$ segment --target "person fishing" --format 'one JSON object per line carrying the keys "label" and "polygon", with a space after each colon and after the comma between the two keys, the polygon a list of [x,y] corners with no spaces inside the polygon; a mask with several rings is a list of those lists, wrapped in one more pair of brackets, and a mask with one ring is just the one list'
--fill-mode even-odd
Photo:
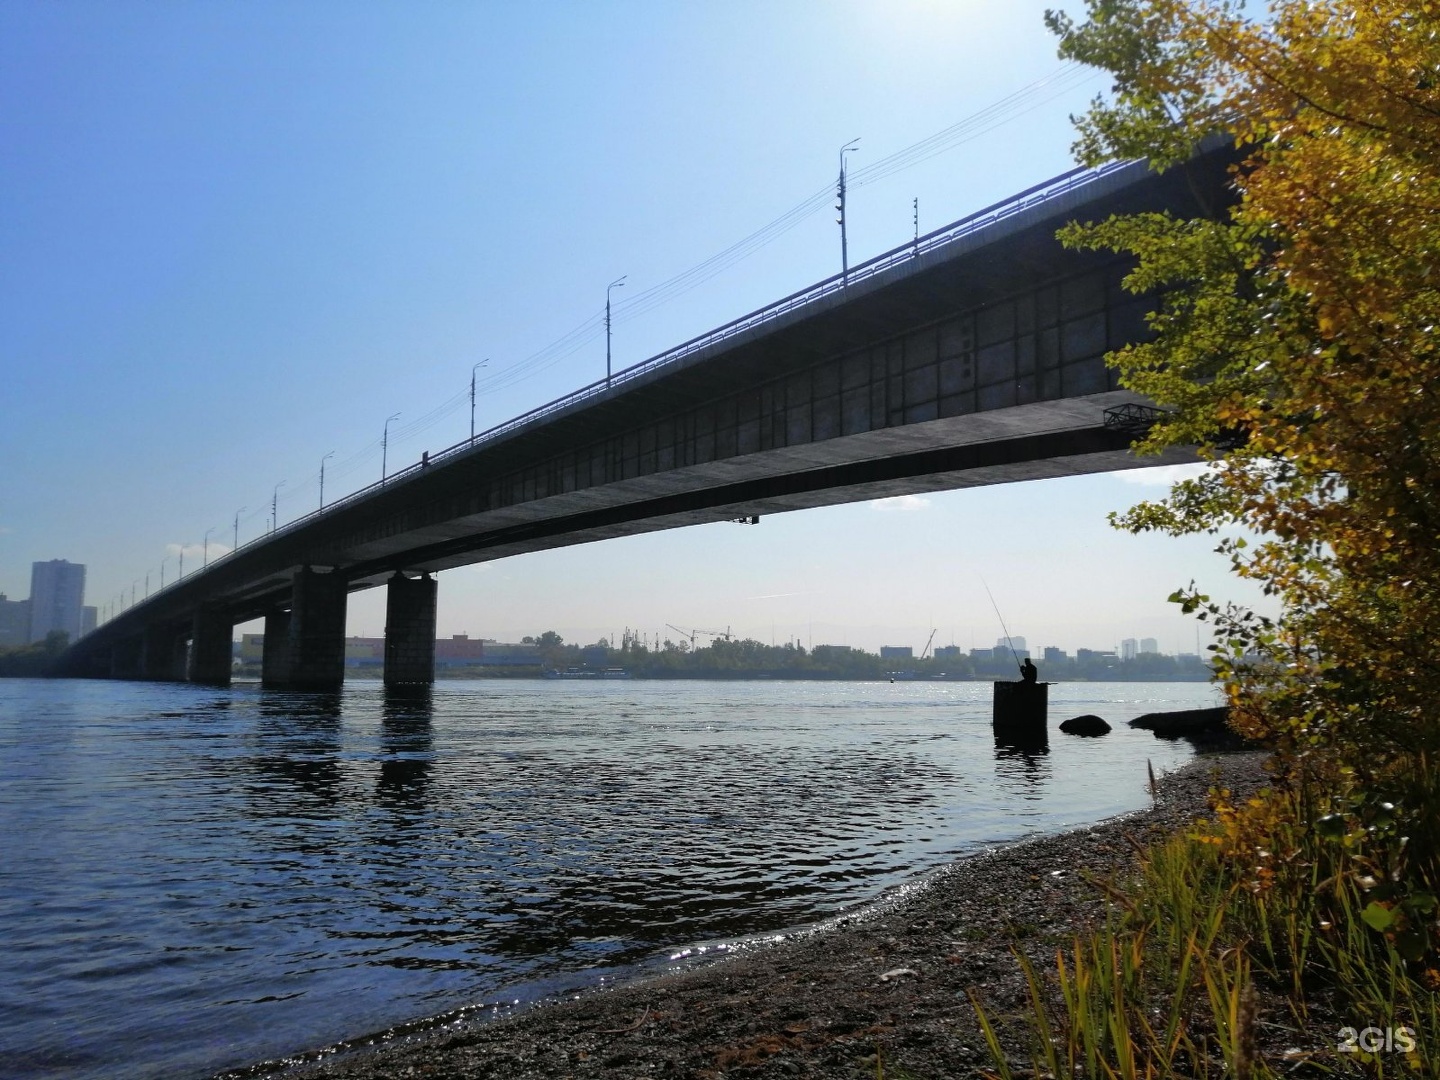
{"label": "person fishing", "polygon": [[1027,655],[1022,665],[1014,647],[1007,626],[991,591],[982,577],[982,583],[990,599],[1005,636],[1005,640],[1020,669],[1023,682],[1032,684],[1037,681],[1038,671]]}

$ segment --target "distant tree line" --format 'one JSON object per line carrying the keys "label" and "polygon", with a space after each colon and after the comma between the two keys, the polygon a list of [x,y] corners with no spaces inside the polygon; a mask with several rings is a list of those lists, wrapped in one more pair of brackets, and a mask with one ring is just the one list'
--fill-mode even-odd
{"label": "distant tree line", "polygon": [[[753,639],[714,639],[709,645],[694,647],[688,640],[666,641],[656,649],[628,634],[617,648],[604,638],[591,645],[568,644],[553,630],[521,640],[539,646],[543,670],[622,668],[634,678],[758,678],[872,680],[895,678],[934,679],[1018,679],[1018,667],[1010,657],[995,659],[950,655],[940,658],[889,658],[848,646],[819,645],[808,650],[794,641],[772,646]],[[1198,657],[1179,658],[1146,653],[1131,660],[1097,654],[1057,661],[1040,661],[1041,678],[1053,681],[1202,681],[1211,677],[1211,668]],[[449,672],[464,677],[478,673],[474,669]]]}
{"label": "distant tree line", "polygon": [[68,644],[69,636],[65,631],[53,630],[41,641],[22,646],[0,647],[0,677],[40,677],[48,674],[58,656]]}

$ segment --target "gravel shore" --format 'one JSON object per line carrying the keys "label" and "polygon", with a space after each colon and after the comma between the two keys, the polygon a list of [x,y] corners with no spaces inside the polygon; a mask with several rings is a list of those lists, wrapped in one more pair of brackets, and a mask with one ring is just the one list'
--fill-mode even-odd
{"label": "gravel shore", "polygon": [[1212,784],[1245,794],[1264,785],[1263,753],[1253,752],[1206,755],[1162,779],[1155,807],[1073,832],[1032,840],[965,859],[929,876],[897,899],[774,945],[753,948],[705,966],[534,1008],[504,1020],[439,1027],[290,1067],[260,1066],[225,1077],[343,1078],[353,1080],[404,1077],[493,1078],[500,1080],[661,1077],[876,1077],[878,1051],[888,1076],[910,1075],[921,1080],[972,1075],[989,1060],[966,992],[974,988],[992,1012],[1001,1015],[1024,1008],[1025,987],[1010,949],[1020,948],[1045,967],[1077,930],[1104,917],[1106,900],[1088,878],[1113,876],[1133,865],[1137,848],[1203,815]]}

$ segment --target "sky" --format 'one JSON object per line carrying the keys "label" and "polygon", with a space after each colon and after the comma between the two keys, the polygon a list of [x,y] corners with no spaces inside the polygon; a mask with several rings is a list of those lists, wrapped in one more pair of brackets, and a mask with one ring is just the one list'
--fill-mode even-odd
{"label": "sky", "polygon": [[[846,219],[851,264],[900,244],[923,233],[1071,168],[1072,115],[1108,86],[1101,74],[1062,64],[1042,20],[1048,0],[615,0],[611,2],[175,2],[0,0],[0,593],[28,596],[31,562],[59,557],[87,565],[87,602],[111,611],[210,558],[266,531],[273,501],[281,524],[317,506],[322,458],[327,500],[379,479],[387,416],[390,469],[469,436],[472,371],[479,431],[604,376],[605,341],[597,322],[612,280],[617,371],[838,271],[841,247],[830,198],[841,146],[856,138]],[[1164,493],[1168,469],[973,489],[770,516],[754,527],[714,524],[514,557],[441,574],[438,632],[510,640],[552,629],[579,643],[629,630],[677,639],[670,625],[804,644],[913,645],[992,646],[1003,622],[1032,646],[1111,648],[1124,637],[1156,637],[1163,652],[1195,652],[1198,628],[1165,598],[1194,579],[1216,598],[1256,602],[1212,552],[1213,538],[1132,537],[1108,526],[1107,513]],[[377,636],[383,628],[383,589],[351,597],[348,632]],[[863,170],[948,130],[911,164]]]}

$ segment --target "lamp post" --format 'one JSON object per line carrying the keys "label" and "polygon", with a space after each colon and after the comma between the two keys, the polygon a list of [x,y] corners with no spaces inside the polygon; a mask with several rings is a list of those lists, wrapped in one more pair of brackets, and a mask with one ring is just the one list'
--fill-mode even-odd
{"label": "lamp post", "polygon": [[614,288],[623,286],[628,275],[622,275],[622,277],[611,283],[607,288],[605,321],[606,339],[606,357],[607,367],[606,382],[608,387],[611,379],[611,292]]}
{"label": "lamp post", "polygon": [[213,527],[206,530],[202,545],[202,569],[208,566],[208,538],[214,529]]}
{"label": "lamp post", "polygon": [[382,484],[385,480],[387,475],[388,435],[388,427],[391,422],[399,417],[400,413],[396,412],[385,421],[384,429],[382,435]]}
{"label": "lamp post", "polygon": [[184,546],[182,542],[178,556],[177,584],[183,578],[183,566]]}
{"label": "lamp post", "polygon": [[272,495],[271,533],[273,533],[278,526],[278,490],[283,486],[286,481],[282,480],[273,488]]}
{"label": "lamp post", "polygon": [[148,599],[150,588],[150,573],[146,571],[145,580],[145,598]]}
{"label": "lamp post", "polygon": [[836,222],[840,225],[842,247],[842,285],[848,285],[848,252],[845,214],[846,204],[846,168],[845,155],[849,152],[853,152],[860,140],[857,138],[844,145],[840,151],[840,166],[838,184],[838,196],[837,209],[840,215]]}
{"label": "lamp post", "polygon": [[164,574],[165,564],[169,558],[168,554],[163,557],[160,566],[160,582],[159,587],[161,591],[165,586],[165,581]]}
{"label": "lamp post", "polygon": [[319,489],[319,508],[323,511],[324,503],[324,491],[325,461],[334,456],[335,451],[332,450],[322,457],[320,464]]}
{"label": "lamp post", "polygon": [[249,507],[243,507],[236,511],[234,518],[233,549],[238,549],[238,527],[240,514]]}
{"label": "lamp post", "polygon": [[472,376],[470,384],[470,440],[472,445],[475,437],[475,416],[476,394],[476,373],[479,368],[488,364],[488,358],[472,365]]}

